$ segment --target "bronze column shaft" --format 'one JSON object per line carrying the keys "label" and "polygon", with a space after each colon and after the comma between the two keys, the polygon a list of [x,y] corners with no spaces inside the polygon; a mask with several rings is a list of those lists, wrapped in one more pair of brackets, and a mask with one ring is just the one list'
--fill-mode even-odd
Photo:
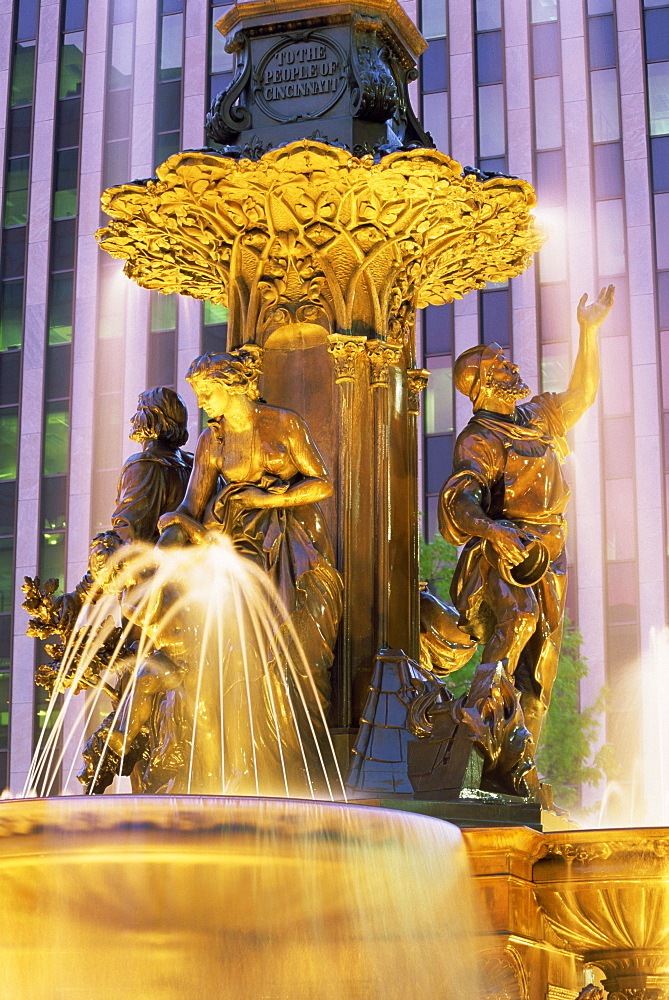
{"label": "bronze column shaft", "polygon": [[389,401],[390,366],[397,364],[401,355],[401,347],[381,341],[368,341],[367,348],[370,365],[370,384],[374,399],[374,505],[375,527],[375,642],[377,651],[388,647],[388,629],[390,609],[390,574],[389,570],[390,514],[390,467],[388,443],[390,430]]}

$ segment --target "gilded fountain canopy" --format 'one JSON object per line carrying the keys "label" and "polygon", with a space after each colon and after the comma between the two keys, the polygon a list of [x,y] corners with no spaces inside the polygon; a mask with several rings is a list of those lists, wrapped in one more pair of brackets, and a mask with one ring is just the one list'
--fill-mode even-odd
{"label": "gilded fountain canopy", "polygon": [[228,307],[232,346],[253,341],[267,347],[309,346],[332,333],[380,337],[400,346],[411,341],[416,307],[449,302],[492,281],[501,282],[523,271],[543,240],[530,209],[536,204],[533,188],[523,180],[496,176],[482,181],[442,152],[423,148],[388,154],[376,162],[372,156],[355,157],[345,149],[303,139],[267,153],[257,161],[204,151],[176,153],[157,169],[157,178],[110,188],[102,196],[103,209],[113,220],[96,234],[101,246],[113,256],[126,260],[125,274],[145,288],[210,300]]}

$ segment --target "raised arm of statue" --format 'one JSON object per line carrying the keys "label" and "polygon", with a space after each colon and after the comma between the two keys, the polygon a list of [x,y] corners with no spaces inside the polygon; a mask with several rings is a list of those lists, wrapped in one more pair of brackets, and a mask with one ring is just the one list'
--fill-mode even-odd
{"label": "raised arm of statue", "polygon": [[566,391],[558,395],[558,400],[561,407],[566,428],[571,428],[594,402],[598,388],[600,375],[598,331],[613,304],[615,287],[611,285],[601,289],[596,301],[587,306],[587,292],[582,296],[577,307],[577,316],[580,329],[579,346],[569,385]]}

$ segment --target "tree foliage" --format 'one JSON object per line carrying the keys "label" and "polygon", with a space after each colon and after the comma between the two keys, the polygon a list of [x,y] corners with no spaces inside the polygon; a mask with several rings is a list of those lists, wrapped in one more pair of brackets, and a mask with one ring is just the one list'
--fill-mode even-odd
{"label": "tree foliage", "polygon": [[[603,745],[592,760],[592,747],[598,735],[606,694],[604,688],[592,706],[580,709],[579,683],[588,673],[587,661],[581,654],[582,637],[566,613],[562,646],[550,709],[543,726],[536,757],[538,769],[551,784],[558,804],[570,809],[579,803],[581,784],[596,785],[609,775],[609,748]],[[420,566],[422,579],[427,581],[431,592],[445,603],[451,603],[450,587],[458,556],[457,549],[437,534],[432,542],[420,541]],[[456,697],[468,690],[474,671],[480,660],[480,648],[466,667],[449,678],[449,685]]]}

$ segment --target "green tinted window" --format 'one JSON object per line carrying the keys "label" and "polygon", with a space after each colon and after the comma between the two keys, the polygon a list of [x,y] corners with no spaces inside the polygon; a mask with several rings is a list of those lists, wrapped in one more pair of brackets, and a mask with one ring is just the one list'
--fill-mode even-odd
{"label": "green tinted window", "polygon": [[73,280],[73,274],[70,270],[62,273],[56,273],[51,276],[50,283],[49,308],[49,330],[48,341],[49,345],[69,342],[72,338]]}
{"label": "green tinted window", "polygon": [[81,94],[83,58],[84,31],[64,35],[61,51],[59,85],[59,99],[77,96]]}
{"label": "green tinted window", "polygon": [[11,106],[14,107],[33,103],[34,78],[35,42],[17,44],[14,51],[14,58],[12,74],[11,95]]}
{"label": "green tinted window", "polygon": [[54,578],[58,580],[61,590],[64,582],[65,550],[65,534],[61,532],[47,532],[42,535],[39,564],[39,576],[42,581]]}
{"label": "green tinted window", "polygon": [[13,560],[14,538],[0,538],[0,612],[10,612],[12,609],[13,585],[14,571]]}
{"label": "green tinted window", "polygon": [[172,330],[176,328],[176,294],[165,295],[157,292],[152,294],[151,305],[151,331],[155,332],[168,330]]}
{"label": "green tinted window", "polygon": [[76,216],[77,206],[77,184],[78,162],[78,148],[57,151],[55,163],[54,204],[53,215],[54,219],[70,218]]}
{"label": "green tinted window", "polygon": [[167,160],[170,156],[179,151],[181,142],[181,133],[177,131],[173,132],[157,135],[155,139],[155,163],[160,164]]}
{"label": "green tinted window", "polygon": [[9,712],[9,673],[5,671],[0,672],[0,751],[8,750]]}
{"label": "green tinted window", "polygon": [[69,420],[69,403],[65,401],[46,403],[43,463],[43,472],[45,476],[66,474],[68,470]]}
{"label": "green tinted window", "polygon": [[25,225],[27,221],[28,191],[29,166],[30,160],[29,156],[14,157],[8,161],[6,180],[6,187],[4,225],[6,227]]}
{"label": "green tinted window", "polygon": [[204,303],[204,325],[223,324],[228,322],[228,309],[224,306],[215,304],[207,299]]}
{"label": "green tinted window", "polygon": [[23,310],[23,279],[3,282],[0,291],[0,351],[4,351],[21,346],[22,340]]}
{"label": "green tinted window", "polygon": [[16,479],[17,470],[18,419],[18,418],[18,406],[0,408],[0,481]]}

